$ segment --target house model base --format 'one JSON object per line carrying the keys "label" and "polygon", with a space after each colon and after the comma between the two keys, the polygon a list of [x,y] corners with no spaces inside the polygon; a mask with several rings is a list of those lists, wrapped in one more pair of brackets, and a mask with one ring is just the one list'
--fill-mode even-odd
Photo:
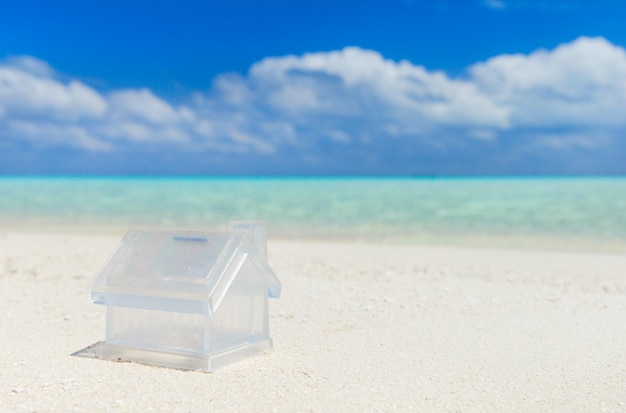
{"label": "house model base", "polygon": [[107,306],[106,340],[93,348],[95,356],[106,360],[129,361],[182,369],[212,371],[252,355],[260,353],[272,347],[272,340],[269,334],[268,297],[280,297],[281,284],[267,263],[265,225],[258,221],[235,221],[230,223],[230,232],[211,233],[180,231],[130,231],[96,278],[91,288],[91,302]]}
{"label": "house model base", "polygon": [[192,352],[170,352],[158,349],[149,349],[103,342],[98,343],[94,350],[94,355],[98,358],[111,361],[122,362],[130,361],[145,364],[187,370],[196,370],[208,372],[212,372],[220,368],[237,362],[249,357],[257,355],[272,348],[272,339],[266,339],[258,342],[241,344],[214,354],[199,354]]}

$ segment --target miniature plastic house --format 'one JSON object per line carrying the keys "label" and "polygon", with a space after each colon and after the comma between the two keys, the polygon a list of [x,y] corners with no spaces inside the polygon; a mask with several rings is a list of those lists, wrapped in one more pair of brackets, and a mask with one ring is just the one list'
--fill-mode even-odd
{"label": "miniature plastic house", "polygon": [[273,347],[269,332],[268,311],[268,297],[276,298],[280,296],[281,284],[267,262],[266,236],[265,223],[258,221],[232,221],[229,232],[219,233],[156,231],[131,231],[126,234],[117,250],[97,276],[90,290],[92,303],[107,305],[106,338],[95,350],[96,356],[105,359],[131,361],[184,369],[211,371]]}

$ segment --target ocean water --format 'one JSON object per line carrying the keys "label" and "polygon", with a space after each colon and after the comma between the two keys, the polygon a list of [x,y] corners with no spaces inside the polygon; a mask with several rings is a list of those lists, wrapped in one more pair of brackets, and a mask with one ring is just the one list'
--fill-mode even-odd
{"label": "ocean water", "polygon": [[126,228],[176,228],[225,229],[230,219],[262,219],[268,222],[270,238],[342,239],[351,241],[571,249],[615,250],[626,251],[626,178],[432,178],[85,178],[1,177],[0,182],[0,230],[19,230],[123,232]]}

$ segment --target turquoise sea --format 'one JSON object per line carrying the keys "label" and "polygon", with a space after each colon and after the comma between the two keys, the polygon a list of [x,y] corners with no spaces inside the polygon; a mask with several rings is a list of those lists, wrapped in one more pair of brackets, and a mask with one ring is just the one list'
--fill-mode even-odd
{"label": "turquoise sea", "polygon": [[570,249],[613,250],[626,251],[626,178],[194,178],[84,178],[0,177],[0,230],[87,231],[123,233],[127,228],[177,227],[207,229],[225,229],[229,219],[247,218],[267,220],[270,238],[343,239],[350,241]]}

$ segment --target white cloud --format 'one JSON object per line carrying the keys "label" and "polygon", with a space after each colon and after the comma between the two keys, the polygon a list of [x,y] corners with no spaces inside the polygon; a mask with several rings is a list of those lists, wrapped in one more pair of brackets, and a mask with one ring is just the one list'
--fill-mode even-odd
{"label": "white cloud", "polygon": [[554,134],[546,133],[535,139],[536,145],[538,146],[550,148],[559,150],[574,147],[578,147],[586,149],[592,149],[597,145],[597,141],[600,140],[606,141],[606,137],[602,134],[591,137],[589,135],[572,133]]}
{"label": "white cloud", "polygon": [[77,81],[72,81],[67,84],[63,84],[49,77],[42,77],[41,71],[37,74],[16,67],[0,65],[0,110],[4,112],[6,116],[22,117],[29,118],[38,117],[63,119],[67,121],[74,121],[81,118],[95,118],[103,116],[107,109],[107,103],[96,91]]}
{"label": "white cloud", "polygon": [[185,142],[191,140],[186,128],[196,120],[192,110],[184,106],[175,108],[146,89],[132,90],[117,90],[104,95],[76,80],[62,82],[55,77],[55,72],[45,63],[30,57],[10,58],[0,65],[0,137],[27,140],[39,146],[54,145],[74,146],[93,151],[110,150],[123,141],[146,142]]}
{"label": "white cloud", "polygon": [[323,112],[348,116],[360,116],[369,115],[368,111],[381,109],[408,131],[418,128],[418,123],[467,124],[498,126],[506,126],[507,111],[496,106],[471,83],[461,79],[451,79],[441,72],[430,72],[421,66],[416,66],[407,61],[396,62],[384,59],[379,53],[354,47],[349,47],[338,52],[306,54],[301,57],[268,58],[254,65],[249,72],[250,83],[264,85],[258,90],[265,95],[265,100],[278,109],[290,112],[297,111]]}
{"label": "white cloud", "polygon": [[115,91],[109,94],[108,99],[111,105],[111,109],[115,116],[134,118],[156,124],[167,123],[174,123],[180,120],[181,116],[172,106],[163,100],[157,97],[149,90],[144,88],[139,90],[127,90]]}
{"label": "white cloud", "polygon": [[483,3],[488,7],[496,9],[503,9],[506,7],[505,3],[501,0],[484,0]]}
{"label": "white cloud", "polygon": [[31,56],[12,56],[4,61],[4,66],[8,67],[40,77],[49,78],[55,75],[54,69],[46,62]]}
{"label": "white cloud", "polygon": [[[568,10],[579,7],[581,4],[581,0],[501,0],[482,0],[483,5],[489,8],[500,10],[509,9],[507,10],[523,9],[555,11],[561,11]],[[597,0],[594,3],[595,6],[597,4]]]}
{"label": "white cloud", "polygon": [[127,139],[133,141],[150,141],[152,134],[152,129],[146,125],[139,122],[129,121],[118,121],[116,122],[112,122],[105,124],[100,127],[96,128],[100,135],[115,139]]}
{"label": "white cloud", "polygon": [[10,134],[17,134],[22,139],[28,140],[36,147],[52,145],[58,145],[81,148],[93,151],[107,151],[113,148],[110,144],[99,139],[91,132],[87,128],[74,125],[60,125],[43,121],[34,121],[12,120],[6,123],[6,131]]}
{"label": "white cloud", "polygon": [[601,38],[580,38],[573,42],[562,45],[551,51],[540,50],[529,55],[502,55],[475,65],[469,69],[473,80],[479,88],[501,107],[510,107],[510,121],[512,126],[534,126],[538,127],[559,126],[626,126],[626,54],[623,48],[618,47]]}
{"label": "white cloud", "polygon": [[101,93],[76,80],[61,81],[46,63],[30,57],[14,58],[0,64],[0,138],[25,139],[43,145],[72,145],[94,150],[110,150],[128,143],[135,145],[165,144],[196,150],[273,153],[285,146],[300,148],[315,146],[318,140],[329,140],[341,145],[364,144],[397,138],[440,140],[436,145],[446,145],[443,137],[454,133],[463,138],[493,141],[514,131],[536,131],[552,148],[587,145],[594,134],[605,136],[612,130],[624,130],[626,122],[626,51],[602,38],[581,38],[551,50],[539,50],[530,54],[501,55],[470,66],[463,75],[454,77],[405,61],[396,62],[385,58],[378,52],[351,47],[342,50],[263,59],[252,66],[246,75],[226,74],[215,78],[211,91],[194,93],[183,105],[170,103],[146,88],[117,90]]}
{"label": "white cloud", "polygon": [[349,143],[351,140],[350,136],[345,132],[340,130],[332,130],[327,132],[328,137],[337,142],[342,143]]}

